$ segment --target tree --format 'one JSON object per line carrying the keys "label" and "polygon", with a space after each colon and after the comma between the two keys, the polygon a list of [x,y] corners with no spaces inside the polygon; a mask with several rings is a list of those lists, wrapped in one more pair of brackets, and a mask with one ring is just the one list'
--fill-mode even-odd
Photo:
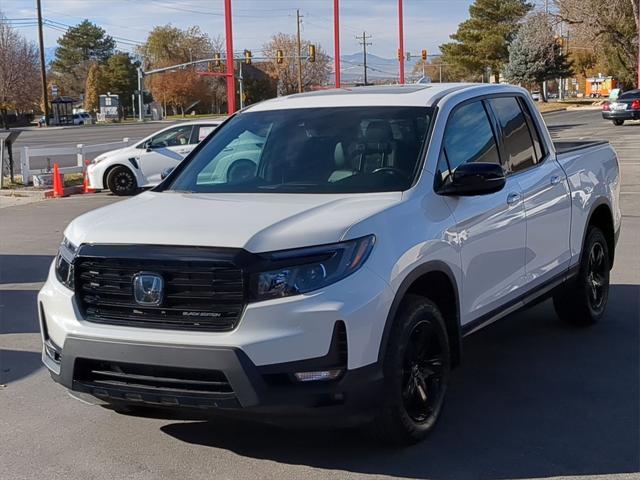
{"label": "tree", "polygon": [[118,52],[110,57],[102,68],[104,90],[119,95],[121,106],[125,108],[131,108],[131,98],[137,88],[137,77],[136,64],[132,61],[131,57],[128,53]]}
{"label": "tree", "polygon": [[[509,63],[504,74],[510,82],[525,84],[538,84],[543,93],[542,83],[546,80],[558,78],[566,78],[572,74],[572,67],[556,38],[547,13],[535,13],[529,17],[525,23],[521,26],[515,38],[509,48]],[[540,100],[546,101],[543,95]]]}
{"label": "tree", "polygon": [[412,73],[415,75],[420,75],[424,72],[427,76],[431,78],[433,82],[447,82],[458,81],[464,77],[464,72],[461,72],[457,66],[445,64],[442,59],[442,57],[434,57],[425,62],[421,60],[415,65]]}
{"label": "tree", "polygon": [[84,109],[90,112],[94,112],[98,110],[99,106],[99,96],[102,92],[103,85],[101,68],[97,63],[93,63],[89,69],[86,80],[84,102]]}
{"label": "tree", "polygon": [[[297,43],[296,36],[277,32],[263,47],[263,54],[273,60],[265,64],[267,73],[278,80],[279,86],[279,93],[285,95],[298,92],[297,67],[297,62],[295,58],[297,54]],[[329,55],[318,45],[316,49],[316,61],[312,63],[302,58],[302,81],[303,91],[314,85],[325,85],[331,71]],[[276,60],[276,50],[282,50],[284,57],[282,64],[278,64]],[[310,44],[308,40],[303,40],[301,47],[304,56],[307,52]]]}
{"label": "tree", "polygon": [[559,18],[569,24],[572,32],[586,43],[593,46],[595,53],[606,68],[607,72],[629,86],[633,85],[637,82],[638,62],[638,32],[640,28],[640,20],[639,16],[640,0],[609,0],[604,6],[601,0],[555,0]]}
{"label": "tree", "polygon": [[76,26],[70,28],[58,41],[55,57],[51,65],[54,74],[59,84],[64,85],[69,95],[80,95],[83,91],[88,71],[92,63],[104,64],[114,52],[116,44],[112,37],[108,36],[105,30],[87,20],[85,20]]}
{"label": "tree", "polygon": [[[168,25],[153,28],[145,43],[139,48],[138,52],[143,59],[146,69],[162,68],[195,60],[199,58],[212,56],[214,49],[214,42],[196,26],[184,30]],[[194,104],[203,105],[210,105],[212,97],[212,82],[199,76],[195,67],[190,67],[186,69],[156,74],[148,78],[147,85],[156,99],[173,108],[174,114],[180,112],[184,113],[184,109]],[[217,43],[221,44],[218,38]]]}
{"label": "tree", "polygon": [[491,70],[497,82],[500,74],[509,57],[508,46],[517,31],[519,21],[531,10],[532,5],[523,0],[475,0],[469,9],[470,18],[460,24],[456,33],[449,37],[455,42],[446,43],[440,46],[443,61],[459,71],[469,79],[474,79],[484,74],[487,68]]}
{"label": "tree", "polygon": [[40,97],[39,80],[39,65],[37,51],[34,45],[26,40],[14,29],[9,26],[1,12],[0,13],[0,124],[3,128],[8,129],[8,112],[13,109],[18,115],[37,108]]}

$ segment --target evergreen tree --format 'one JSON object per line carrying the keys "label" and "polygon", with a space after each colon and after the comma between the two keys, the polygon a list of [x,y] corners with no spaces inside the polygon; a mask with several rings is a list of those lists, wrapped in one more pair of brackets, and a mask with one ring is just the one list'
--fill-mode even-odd
{"label": "evergreen tree", "polygon": [[69,95],[79,95],[83,90],[87,73],[92,63],[103,64],[114,52],[116,44],[112,37],[106,34],[105,30],[87,20],[85,20],[76,26],[71,28],[59,39],[54,60],[51,65],[53,71],[59,80],[60,84],[64,85]]}
{"label": "evergreen tree", "polygon": [[120,98],[120,104],[126,108],[131,108],[131,96],[137,88],[137,78],[136,65],[132,60],[128,53],[118,52],[110,57],[102,69],[104,89],[114,94],[118,94]]}
{"label": "evergreen tree", "polygon": [[475,0],[469,9],[470,18],[460,24],[456,33],[451,36],[452,42],[441,45],[440,49],[443,54],[443,61],[451,66],[452,70],[460,71],[465,76],[471,79],[476,79],[484,74],[486,69],[490,68],[497,82],[501,71],[509,58],[508,46],[518,29],[518,22],[531,10],[532,5],[523,0]]}
{"label": "evergreen tree", "polygon": [[542,13],[538,13],[531,16],[521,27],[509,48],[509,63],[504,74],[510,82],[525,84],[537,84],[543,93],[542,84],[546,79],[565,78],[572,74],[572,66],[555,37],[547,15]]}

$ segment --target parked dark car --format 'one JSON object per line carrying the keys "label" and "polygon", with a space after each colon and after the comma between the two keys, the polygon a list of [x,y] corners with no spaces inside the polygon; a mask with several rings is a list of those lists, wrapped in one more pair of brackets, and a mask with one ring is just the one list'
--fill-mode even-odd
{"label": "parked dark car", "polygon": [[611,120],[617,126],[623,125],[626,120],[640,120],[640,88],[622,93],[617,100],[610,102],[603,103],[602,115],[604,119]]}

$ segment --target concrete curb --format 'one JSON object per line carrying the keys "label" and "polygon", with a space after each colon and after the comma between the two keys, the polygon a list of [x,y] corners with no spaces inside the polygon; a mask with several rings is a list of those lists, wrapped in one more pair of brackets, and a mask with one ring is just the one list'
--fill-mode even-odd
{"label": "concrete curb", "polygon": [[[13,197],[27,197],[44,200],[50,198],[54,198],[53,189],[38,190],[16,189],[2,189],[0,192],[0,196]],[[70,195],[83,194],[83,185],[74,185],[65,187],[65,197]]]}
{"label": "concrete curb", "polygon": [[568,108],[564,107],[562,108],[561,108],[550,110],[543,112],[540,113],[543,115],[557,113],[565,111],[567,111],[567,109]]}

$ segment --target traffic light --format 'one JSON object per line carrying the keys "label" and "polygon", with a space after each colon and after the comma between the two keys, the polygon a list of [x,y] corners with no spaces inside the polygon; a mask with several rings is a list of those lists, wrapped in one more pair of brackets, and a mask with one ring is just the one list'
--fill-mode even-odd
{"label": "traffic light", "polygon": [[427,54],[427,50],[426,49],[422,49],[421,53],[421,57],[423,61],[426,61],[428,56]]}
{"label": "traffic light", "polygon": [[214,63],[215,67],[220,67],[221,65],[221,54],[219,53],[215,53],[214,56]]}
{"label": "traffic light", "polygon": [[309,58],[308,57],[309,62],[313,62],[312,63],[316,61],[316,49],[315,45],[311,44],[308,46],[308,50]]}
{"label": "traffic light", "polygon": [[276,60],[277,64],[282,64],[284,59],[283,51],[279,49],[278,49],[276,53]]}
{"label": "traffic light", "polygon": [[398,48],[397,55],[398,61],[400,61],[404,60],[403,52],[399,49]]}
{"label": "traffic light", "polygon": [[252,54],[250,50],[244,50],[245,64],[251,65]]}

